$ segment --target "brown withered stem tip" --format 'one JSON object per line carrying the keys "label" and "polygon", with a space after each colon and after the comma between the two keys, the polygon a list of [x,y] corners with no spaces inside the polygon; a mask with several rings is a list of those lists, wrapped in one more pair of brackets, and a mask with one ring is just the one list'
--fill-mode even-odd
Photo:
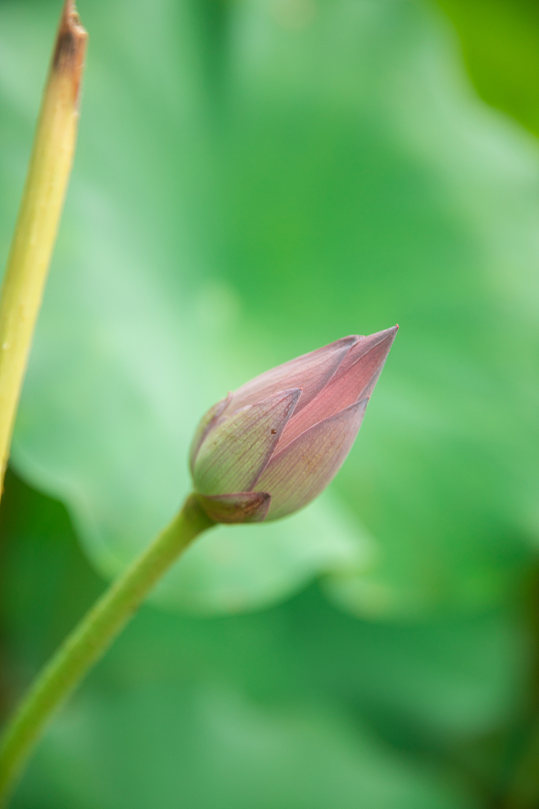
{"label": "brown withered stem tip", "polygon": [[87,33],[81,24],[73,0],[65,0],[58,30],[52,62],[52,70],[58,73],[72,76],[74,89],[74,97],[77,101],[87,41]]}

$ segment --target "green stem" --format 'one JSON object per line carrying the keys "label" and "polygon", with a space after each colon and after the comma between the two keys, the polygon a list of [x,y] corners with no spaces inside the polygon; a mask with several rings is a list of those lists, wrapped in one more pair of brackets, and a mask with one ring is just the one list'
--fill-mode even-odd
{"label": "green stem", "polygon": [[24,764],[54,711],[67,697],[94,664],[104,653],[154,585],[194,538],[214,524],[202,509],[195,495],[190,495],[172,522],[110,587],[67,638],[37,678],[7,728],[0,749],[0,801],[5,800]]}

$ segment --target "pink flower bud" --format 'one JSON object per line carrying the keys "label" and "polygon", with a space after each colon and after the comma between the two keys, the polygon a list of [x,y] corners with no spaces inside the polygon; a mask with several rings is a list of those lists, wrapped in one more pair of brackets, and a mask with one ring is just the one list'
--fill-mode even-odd
{"label": "pink flower bud", "polygon": [[195,489],[207,513],[218,522],[243,522],[276,519],[295,512],[313,500],[331,481],[347,456],[359,429],[368,402],[399,327],[395,327],[366,336],[347,337],[276,367],[253,379],[218,403],[203,417],[193,440],[190,463]]}

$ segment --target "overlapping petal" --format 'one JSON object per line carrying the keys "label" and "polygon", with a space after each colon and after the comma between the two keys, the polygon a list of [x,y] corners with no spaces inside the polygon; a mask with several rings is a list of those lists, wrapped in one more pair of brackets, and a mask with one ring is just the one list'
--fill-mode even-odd
{"label": "overlapping petal", "polygon": [[345,460],[361,424],[368,401],[385,362],[398,328],[396,326],[367,336],[349,336],[290,361],[257,377],[220,402],[206,414],[197,432],[192,449],[192,470],[195,489],[208,515],[217,522],[247,522],[278,519],[304,507],[327,486]]}
{"label": "overlapping petal", "polygon": [[248,404],[253,404],[260,401],[277,390],[301,388],[302,393],[296,408],[296,413],[306,406],[324,387],[333,376],[350,350],[360,340],[356,334],[341,339],[323,347],[275,367],[251,380],[231,394],[230,413]]}
{"label": "overlapping petal", "polygon": [[273,457],[254,484],[257,490],[270,492],[272,498],[267,519],[277,519],[293,512],[310,502],[325,488],[334,476],[347,456],[361,424],[368,400],[364,399],[353,404],[327,419],[316,424],[298,437],[281,451]]}
{"label": "overlapping petal", "polygon": [[204,440],[212,428],[217,422],[219,418],[229,403],[230,399],[230,393],[228,396],[215,404],[206,412],[199,423],[191,444],[189,456],[189,463],[191,472],[193,475],[195,461],[198,451]]}
{"label": "overlapping petal", "polygon": [[399,326],[395,326],[389,329],[359,338],[343,359],[335,374],[327,384],[300,412],[296,411],[285,427],[275,451],[277,453],[312,426],[344,409],[355,402],[370,396],[382,369]]}
{"label": "overlapping petal", "polygon": [[197,491],[203,494],[214,495],[232,492],[241,492],[250,490],[259,474],[270,458],[281,434],[298,401],[301,391],[298,387],[290,390],[281,391],[253,405],[249,405],[216,422],[200,445],[195,458],[193,478]]}
{"label": "overlapping petal", "polygon": [[356,399],[363,398],[371,394],[382,370],[399,328],[400,326],[396,325],[387,329],[368,335],[360,337],[344,358],[335,376],[335,381],[343,376],[348,374],[351,383],[356,392]]}

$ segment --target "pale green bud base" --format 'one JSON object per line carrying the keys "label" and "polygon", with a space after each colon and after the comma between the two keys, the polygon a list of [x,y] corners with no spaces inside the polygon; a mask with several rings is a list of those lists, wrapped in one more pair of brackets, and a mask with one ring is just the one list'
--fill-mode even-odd
{"label": "pale green bud base", "polygon": [[92,667],[102,656],[159,579],[198,535],[215,524],[202,509],[196,496],[190,495],[172,522],[109,588],[74,629],[37,678],[6,729],[0,748],[0,802],[5,801],[31,752],[55,710],[59,707]]}

